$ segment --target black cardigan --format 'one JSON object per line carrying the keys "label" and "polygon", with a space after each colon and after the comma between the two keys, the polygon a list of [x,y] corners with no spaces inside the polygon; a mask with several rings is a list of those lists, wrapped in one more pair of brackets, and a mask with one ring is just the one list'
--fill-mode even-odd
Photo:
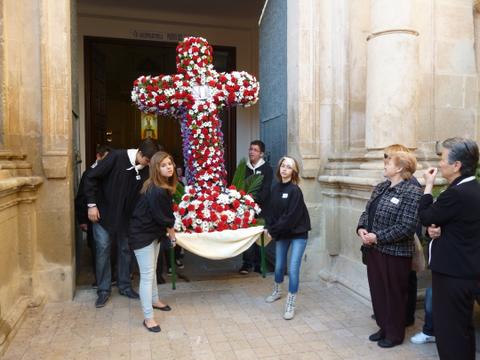
{"label": "black cardigan", "polygon": [[109,233],[125,233],[128,229],[128,223],[130,219],[141,188],[148,175],[148,166],[139,171],[139,179],[134,169],[128,170],[132,165],[128,156],[127,150],[113,150],[94,168],[89,171],[84,180],[84,191],[87,203],[93,203],[97,205],[100,213],[100,223]]}
{"label": "black cardigan", "polygon": [[441,235],[438,239],[432,240],[430,266],[431,270],[440,273],[454,277],[469,279],[480,279],[480,185],[475,179],[458,185],[461,180],[465,179],[465,176],[456,178],[445,191],[441,193],[434,204],[432,195],[428,194],[423,195],[420,201],[419,214],[421,222],[425,227],[434,224],[441,227]]}
{"label": "black cardigan", "polygon": [[298,185],[289,182],[287,183],[276,183],[272,189],[270,200],[270,213],[267,219],[266,227],[273,239],[308,238],[308,233],[311,229],[310,219],[308,211],[304,201],[302,192]]}
{"label": "black cardigan", "polygon": [[141,194],[139,200],[136,205],[131,218],[129,230],[129,246],[134,250],[142,248],[149,245],[156,239],[163,240],[167,238],[166,233],[166,229],[174,226],[175,219],[173,214],[172,197],[169,192],[165,189],[154,186],[151,186],[145,194]]}

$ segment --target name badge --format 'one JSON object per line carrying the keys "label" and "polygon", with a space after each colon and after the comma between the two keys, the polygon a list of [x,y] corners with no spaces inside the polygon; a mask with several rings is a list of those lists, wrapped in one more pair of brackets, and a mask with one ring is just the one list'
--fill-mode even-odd
{"label": "name badge", "polygon": [[263,173],[259,170],[258,170],[254,173],[259,174]]}
{"label": "name badge", "polygon": [[283,200],[284,199],[288,198],[288,193],[283,193],[282,196]]}
{"label": "name badge", "polygon": [[136,175],[136,180],[141,180],[141,176],[140,175]]}
{"label": "name badge", "polygon": [[400,200],[398,198],[392,197],[392,199],[390,200],[393,204],[397,205],[398,204]]}

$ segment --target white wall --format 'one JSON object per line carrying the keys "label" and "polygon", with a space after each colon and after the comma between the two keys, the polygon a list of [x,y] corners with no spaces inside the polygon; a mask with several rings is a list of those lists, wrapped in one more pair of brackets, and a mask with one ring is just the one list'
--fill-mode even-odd
{"label": "white wall", "polygon": [[[155,10],[147,12],[135,9],[131,9],[107,7],[107,8],[78,5],[78,56],[80,119],[81,132],[80,137],[82,158],[85,159],[85,111],[84,40],[84,36],[91,36],[130,39],[138,39],[134,32],[165,33],[194,35],[204,37],[213,45],[231,46],[236,48],[236,66],[238,70],[244,70],[258,77],[258,34],[256,26],[240,21],[230,21],[228,26],[226,21],[216,18],[198,17],[182,13],[163,13]],[[248,145],[250,141],[259,137],[258,104],[247,109],[237,108],[237,161],[247,156]],[[165,39],[161,41],[169,41]]]}

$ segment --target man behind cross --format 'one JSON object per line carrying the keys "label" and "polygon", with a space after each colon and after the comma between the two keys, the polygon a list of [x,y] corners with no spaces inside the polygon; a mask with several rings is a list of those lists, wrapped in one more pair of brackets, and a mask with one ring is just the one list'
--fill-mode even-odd
{"label": "man behind cross", "polygon": [[[93,237],[92,225],[88,219],[88,213],[87,200],[84,191],[84,184],[86,176],[91,170],[97,166],[99,162],[105,158],[112,149],[112,148],[106,145],[99,145],[96,150],[96,161],[89,167],[85,171],[82,175],[80,181],[75,199],[75,215],[80,229],[87,234],[87,244],[90,249],[92,256],[92,268],[95,276],[96,261],[95,256],[95,245]],[[97,288],[97,282],[95,277],[94,287]]]}
{"label": "man behind cross", "polygon": [[132,288],[130,274],[131,253],[129,248],[127,235],[128,225],[140,190],[144,181],[148,176],[148,167],[150,159],[158,150],[156,143],[150,139],[144,139],[138,149],[114,150],[93,169],[86,175],[84,189],[88,207],[88,218],[93,224],[93,230],[96,252],[97,299],[95,304],[97,308],[104,307],[110,296],[111,290],[110,252],[111,244],[111,239],[115,238],[117,242],[117,284],[121,295],[138,300],[139,296]]}
{"label": "man behind cross", "polygon": [[[246,165],[246,178],[254,174],[263,175],[263,178],[261,186],[254,196],[254,199],[263,211],[259,214],[263,218],[265,218],[268,211],[268,205],[273,175],[272,169],[268,163],[266,163],[264,159],[265,145],[261,140],[255,140],[250,143],[249,152],[249,159]],[[239,271],[240,274],[247,275],[252,268],[256,271],[260,273],[260,250],[258,245],[255,243],[243,253],[243,264]]]}

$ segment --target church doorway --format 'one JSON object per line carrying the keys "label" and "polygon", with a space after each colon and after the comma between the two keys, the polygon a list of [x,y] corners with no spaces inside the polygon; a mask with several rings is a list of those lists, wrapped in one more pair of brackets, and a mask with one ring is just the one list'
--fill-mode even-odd
{"label": "church doorway", "polygon": [[[130,97],[133,81],[141,75],[176,74],[176,42],[165,42],[123,39],[85,36],[84,41],[85,99],[85,161],[87,166],[95,161],[95,150],[98,145],[104,144],[116,148],[134,148],[145,137],[155,138],[164,149],[173,155],[178,166],[183,165],[182,142],[179,123],[175,119],[167,117],[145,117],[132,103]],[[185,269],[178,269],[178,277],[191,281],[223,278],[235,275],[242,262],[241,257],[219,261],[207,260],[186,252],[182,260],[185,265]],[[224,138],[226,168],[228,172],[228,179],[230,183],[236,166],[236,109],[226,108],[221,115]],[[220,72],[230,72],[236,69],[236,47],[214,46],[214,68]],[[91,263],[92,255],[86,244],[82,247],[77,261],[81,264],[78,268],[77,286],[88,286],[93,283],[94,275]],[[164,264],[164,277],[168,282],[167,267]]]}

